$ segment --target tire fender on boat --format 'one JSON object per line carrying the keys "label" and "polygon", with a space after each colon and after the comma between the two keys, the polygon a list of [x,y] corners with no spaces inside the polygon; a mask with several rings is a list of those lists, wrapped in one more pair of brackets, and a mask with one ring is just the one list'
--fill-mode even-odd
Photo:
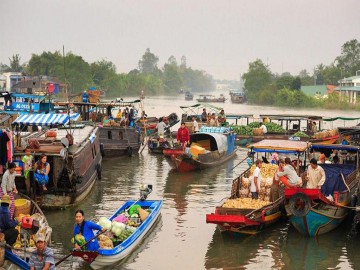
{"label": "tire fender on boat", "polygon": [[103,143],[100,143],[100,152],[102,157],[104,157],[105,156],[104,145]]}
{"label": "tire fender on boat", "polygon": [[96,168],[97,172],[97,176],[100,181],[102,177],[102,167],[100,163],[98,164],[97,164]]}
{"label": "tire fender on boat", "polygon": [[289,206],[290,210],[293,215],[298,217],[302,217],[306,216],[310,209],[311,205],[310,199],[309,199],[307,195],[301,192],[299,193],[297,193],[290,198],[289,202]]}

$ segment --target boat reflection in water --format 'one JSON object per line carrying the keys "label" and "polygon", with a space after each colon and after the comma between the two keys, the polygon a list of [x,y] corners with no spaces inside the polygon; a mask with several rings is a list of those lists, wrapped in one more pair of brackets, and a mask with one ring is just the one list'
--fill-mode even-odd
{"label": "boat reflection in water", "polygon": [[[205,258],[205,269],[292,269],[296,270],[309,269],[359,269],[352,264],[347,251],[347,246],[358,244],[358,242],[347,239],[346,234],[348,229],[343,226],[329,234],[325,234],[318,238],[311,238],[302,236],[288,223],[283,223],[272,227],[272,230],[266,230],[260,234],[249,236],[241,236],[233,237],[228,234],[221,234],[218,229],[215,230],[212,241],[209,245]],[[354,254],[355,258],[359,254]]]}

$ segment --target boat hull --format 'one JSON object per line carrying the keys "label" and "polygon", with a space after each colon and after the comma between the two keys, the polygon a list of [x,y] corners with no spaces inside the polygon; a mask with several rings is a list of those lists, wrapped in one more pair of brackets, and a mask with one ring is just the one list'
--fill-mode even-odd
{"label": "boat hull", "polygon": [[223,156],[218,159],[208,162],[202,162],[186,155],[176,156],[178,155],[172,155],[171,157],[173,165],[173,167],[177,169],[180,172],[186,172],[198,170],[201,170],[218,166],[224,163],[233,158],[236,154],[236,151],[231,153]]}

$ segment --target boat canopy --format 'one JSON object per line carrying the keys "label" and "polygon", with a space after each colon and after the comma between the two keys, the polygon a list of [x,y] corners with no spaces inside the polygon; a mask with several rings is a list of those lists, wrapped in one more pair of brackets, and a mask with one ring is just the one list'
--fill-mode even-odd
{"label": "boat canopy", "polygon": [[322,144],[313,144],[310,146],[310,150],[316,150],[314,151],[325,150],[340,150],[352,152],[357,152],[360,150],[360,146],[351,145],[333,144],[328,145]]}
{"label": "boat canopy", "polygon": [[332,118],[325,118],[322,120],[327,121],[343,120],[359,120],[360,118],[360,117],[334,117]]}
{"label": "boat canopy", "polygon": [[48,96],[44,95],[37,95],[31,94],[15,93],[11,93],[11,96],[17,98],[35,99],[43,100],[44,99]]}
{"label": "boat canopy", "polygon": [[308,147],[308,143],[306,142],[301,141],[281,140],[270,140],[266,139],[248,146],[253,152],[274,152],[292,154],[306,151]]}
{"label": "boat canopy", "polygon": [[218,150],[220,152],[227,152],[228,147],[227,136],[223,134],[219,133],[207,133],[200,132],[192,134],[191,133],[190,139],[191,143],[195,142],[203,141],[207,140],[210,141],[210,151],[214,151]]}
{"label": "boat canopy", "polygon": [[66,114],[24,114],[20,116],[14,121],[13,122],[14,125],[22,125],[35,126],[33,125],[40,126],[61,125],[66,125],[69,121],[70,120],[74,120],[80,117],[78,113],[75,114],[71,114],[70,116]]}

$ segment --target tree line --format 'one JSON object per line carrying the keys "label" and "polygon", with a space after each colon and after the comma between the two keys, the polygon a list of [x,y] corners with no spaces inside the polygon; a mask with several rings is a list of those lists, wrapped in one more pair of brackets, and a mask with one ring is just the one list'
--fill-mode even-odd
{"label": "tree line", "polygon": [[335,93],[328,95],[328,98],[313,97],[307,95],[300,90],[302,85],[324,85],[328,84],[337,85],[339,80],[345,77],[356,76],[356,71],[360,71],[360,44],[355,38],[342,45],[341,51],[341,55],[337,56],[332,63],[327,66],[321,63],[315,67],[312,76],[308,71],[304,69],[297,76],[293,76],[288,71],[280,75],[272,72],[268,65],[264,64],[262,60],[257,59],[253,62],[249,63],[248,71],[241,76],[245,83],[245,92],[248,102],[255,104],[294,107],[323,107],[331,109],[341,109],[345,108],[354,109],[360,109],[360,105],[349,105],[346,100]]}
{"label": "tree line", "polygon": [[64,56],[59,51],[51,52],[44,52],[40,54],[32,54],[31,59],[26,63],[21,63],[21,57],[17,54],[9,58],[10,65],[0,64],[0,72],[22,72],[24,76],[46,76],[55,77],[66,84],[71,93],[75,94],[92,87],[104,90],[108,97],[131,96],[138,96],[143,90],[146,95],[171,95],[182,91],[205,92],[213,90],[215,87],[212,76],[201,70],[197,70],[187,66],[185,55],[181,59],[180,65],[174,56],[170,57],[163,67],[158,67],[159,58],[147,48],[144,54],[138,63],[138,67],[127,73],[117,73],[115,65],[110,61],[102,60],[91,63],[86,62],[81,56],[69,52]]}

